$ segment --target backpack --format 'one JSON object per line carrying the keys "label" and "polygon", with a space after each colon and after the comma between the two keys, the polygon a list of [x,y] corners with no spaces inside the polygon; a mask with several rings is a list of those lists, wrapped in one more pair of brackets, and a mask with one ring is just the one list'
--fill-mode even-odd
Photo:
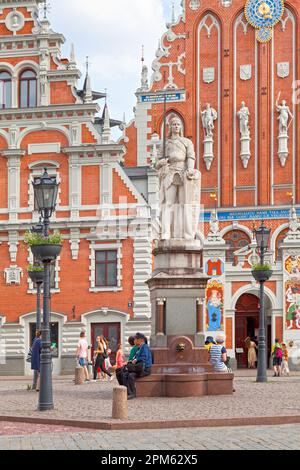
{"label": "backpack", "polygon": [[26,358],[26,362],[31,363],[32,357],[32,348],[29,348],[29,350]]}
{"label": "backpack", "polygon": [[283,351],[282,351],[281,347],[277,347],[275,351],[275,357],[281,359],[282,359],[283,355]]}

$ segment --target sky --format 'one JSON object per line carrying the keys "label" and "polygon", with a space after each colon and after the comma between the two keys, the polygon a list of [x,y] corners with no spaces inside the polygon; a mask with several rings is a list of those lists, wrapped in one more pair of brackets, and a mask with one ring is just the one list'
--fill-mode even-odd
{"label": "sky", "polygon": [[[133,108],[136,102],[135,92],[140,83],[141,69],[141,56],[142,44],[145,49],[145,60],[149,70],[149,80],[152,72],[151,67],[158,45],[158,41],[166,30],[166,21],[171,21],[173,0],[50,0],[49,19],[53,30],[64,35],[67,41],[63,47],[63,57],[69,57],[72,42],[74,42],[78,68],[83,72],[82,82],[84,77],[86,56],[89,56],[91,78],[93,91],[102,91],[107,89],[110,114],[111,118],[122,120],[124,112],[128,123],[133,117]],[[180,0],[174,0],[176,18],[181,11]]]}

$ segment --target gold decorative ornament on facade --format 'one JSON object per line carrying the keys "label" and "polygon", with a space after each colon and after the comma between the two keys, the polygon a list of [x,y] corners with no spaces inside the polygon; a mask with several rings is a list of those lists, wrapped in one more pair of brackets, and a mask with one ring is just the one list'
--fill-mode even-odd
{"label": "gold decorative ornament on facade", "polygon": [[271,40],[273,36],[273,29],[276,24],[280,21],[284,13],[285,8],[284,4],[284,0],[247,0],[245,7],[245,16],[249,24],[253,26],[256,30],[256,37],[259,42],[265,43]]}

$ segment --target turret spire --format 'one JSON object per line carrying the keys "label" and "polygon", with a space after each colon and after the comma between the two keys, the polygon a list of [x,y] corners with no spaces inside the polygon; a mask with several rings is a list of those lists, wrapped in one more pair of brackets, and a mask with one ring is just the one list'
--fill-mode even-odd
{"label": "turret spire", "polygon": [[105,144],[109,144],[110,142],[111,136],[110,119],[108,106],[107,101],[107,90],[105,90],[106,96],[105,100],[105,104],[103,112],[103,122],[102,139],[102,143]]}
{"label": "turret spire", "polygon": [[86,60],[86,76],[84,86],[84,90],[83,88],[84,94],[84,102],[86,103],[90,103],[93,101],[93,97],[91,84],[91,80],[89,74],[89,58],[87,55]]}

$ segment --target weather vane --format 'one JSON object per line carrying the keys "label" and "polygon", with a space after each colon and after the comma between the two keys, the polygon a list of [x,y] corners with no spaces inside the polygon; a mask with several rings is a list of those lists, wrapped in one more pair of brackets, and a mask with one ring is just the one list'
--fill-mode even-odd
{"label": "weather vane", "polygon": [[43,13],[43,19],[47,19],[47,14],[50,13],[51,9],[51,7],[50,2],[49,2],[46,0],[44,0],[43,3],[40,8]]}

